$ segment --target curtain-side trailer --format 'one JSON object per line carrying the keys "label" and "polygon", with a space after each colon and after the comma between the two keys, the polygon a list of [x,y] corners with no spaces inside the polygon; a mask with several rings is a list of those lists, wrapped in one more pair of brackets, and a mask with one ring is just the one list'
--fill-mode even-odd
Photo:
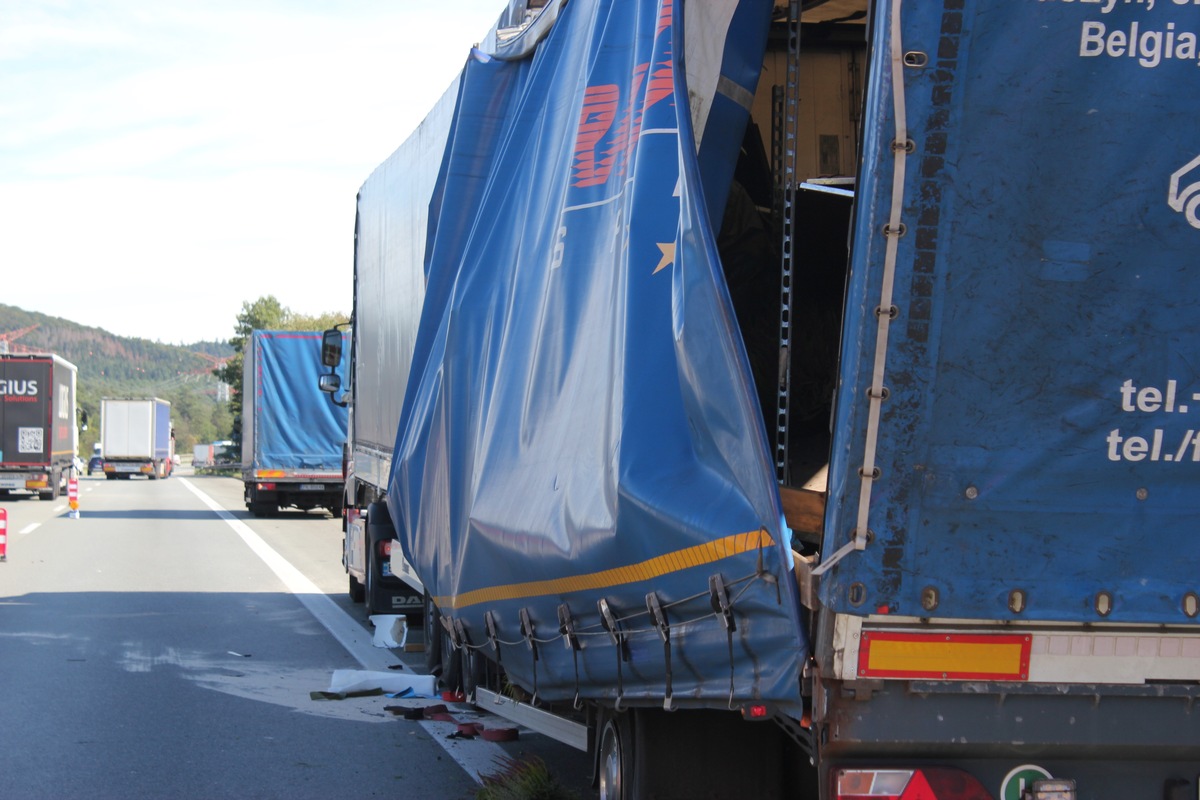
{"label": "curtain-side trailer", "polygon": [[811,797],[827,800],[1098,800],[1196,797],[1200,789],[1200,584],[1196,583],[1200,396],[1194,307],[1200,298],[1200,141],[1193,122],[1200,25],[1194,2],[793,1],[574,0],[533,5],[514,0],[427,121],[359,191],[355,282],[374,258],[380,319],[355,315],[359,357],[405,343],[403,364],[354,387],[354,403],[400,402],[393,442],[377,441],[388,531],[427,591],[430,665],[482,705],[593,753],[602,798]]}
{"label": "curtain-side trailer", "polygon": [[325,507],[335,518],[342,515],[342,485],[341,456],[346,434],[346,410],[330,402],[317,388],[317,377],[321,370],[321,333],[312,331],[252,330],[245,352],[242,397],[242,473],[246,508],[257,517],[276,513],[281,508],[293,507],[303,511]]}

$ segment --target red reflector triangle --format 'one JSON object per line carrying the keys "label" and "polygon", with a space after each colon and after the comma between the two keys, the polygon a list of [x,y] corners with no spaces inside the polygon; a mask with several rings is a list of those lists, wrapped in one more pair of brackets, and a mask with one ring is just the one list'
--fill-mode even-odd
{"label": "red reflector triangle", "polygon": [[911,777],[899,799],[900,800],[939,800],[922,772],[918,769]]}

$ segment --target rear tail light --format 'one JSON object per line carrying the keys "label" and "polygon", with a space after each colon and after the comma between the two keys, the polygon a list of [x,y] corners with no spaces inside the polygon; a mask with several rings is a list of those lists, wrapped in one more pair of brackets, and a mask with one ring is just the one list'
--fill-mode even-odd
{"label": "rear tail light", "polygon": [[260,482],[256,484],[257,489],[261,491],[271,491],[276,489],[276,484],[272,482]]}
{"label": "rear tail light", "polygon": [[383,540],[378,543],[379,554],[383,557],[390,558],[392,546],[392,540]]}
{"label": "rear tail light", "polygon": [[918,769],[880,768],[876,769],[843,769],[835,772],[834,800],[994,800],[975,778],[963,771],[950,768],[924,768]]}

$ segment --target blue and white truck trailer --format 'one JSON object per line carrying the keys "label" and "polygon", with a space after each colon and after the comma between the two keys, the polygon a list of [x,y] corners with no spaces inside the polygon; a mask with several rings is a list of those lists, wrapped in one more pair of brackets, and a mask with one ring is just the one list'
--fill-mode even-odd
{"label": "blue and white truck trailer", "polygon": [[354,339],[406,347],[404,367],[355,392],[403,394],[394,443],[379,459],[388,472],[386,516],[446,635],[430,649],[480,704],[593,752],[602,798],[811,797],[826,800],[1119,800],[1200,797],[1200,488],[1200,330],[1200,129],[1196,127],[1200,18],[1195,0],[900,0],[811,2],[636,0],[513,1],[426,123],[366,181],[359,195],[355,297],[368,285],[396,310],[381,324],[356,315]]}
{"label": "blue and white truck trailer", "polygon": [[55,500],[66,486],[78,445],[78,431],[76,419],[76,392],[77,370],[75,365],[52,353],[2,353],[0,357],[0,498],[12,492],[30,492],[45,500]]}
{"label": "blue and white truck trailer", "polygon": [[101,449],[104,462],[103,469],[106,479],[128,479],[135,475],[142,475],[151,480],[170,478],[174,466],[175,444],[170,401],[156,397],[126,398],[101,398]]}
{"label": "blue and white truck trailer", "polygon": [[256,517],[268,516],[290,506],[305,511],[324,507],[336,518],[342,514],[342,450],[346,434],[347,411],[331,402],[316,386],[321,370],[321,331],[254,330],[247,341],[243,364],[241,460],[245,507]]}

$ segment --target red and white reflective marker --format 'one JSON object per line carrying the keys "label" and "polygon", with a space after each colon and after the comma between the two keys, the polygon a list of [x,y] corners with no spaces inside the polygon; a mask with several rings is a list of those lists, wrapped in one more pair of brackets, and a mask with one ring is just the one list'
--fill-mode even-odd
{"label": "red and white reflective marker", "polygon": [[7,513],[6,509],[0,508],[0,562],[6,561],[7,531]]}
{"label": "red and white reflective marker", "polygon": [[68,495],[70,511],[68,516],[72,518],[78,518],[78,480],[75,476],[68,479]]}

